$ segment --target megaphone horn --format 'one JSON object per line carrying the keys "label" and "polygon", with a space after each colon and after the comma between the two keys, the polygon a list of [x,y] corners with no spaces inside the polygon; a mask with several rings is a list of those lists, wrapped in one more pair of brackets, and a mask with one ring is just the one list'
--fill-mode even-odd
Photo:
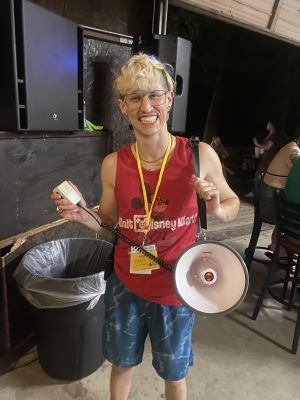
{"label": "megaphone horn", "polygon": [[188,247],[181,255],[176,264],[173,276],[175,289],[179,298],[186,307],[194,311],[203,315],[222,315],[230,313],[240,305],[246,296],[249,284],[249,278],[247,268],[240,254],[228,245],[214,241],[207,240]]}

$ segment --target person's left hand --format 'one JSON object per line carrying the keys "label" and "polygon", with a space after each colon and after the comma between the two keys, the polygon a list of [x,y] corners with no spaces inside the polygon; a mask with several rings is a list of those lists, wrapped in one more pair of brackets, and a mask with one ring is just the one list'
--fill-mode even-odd
{"label": "person's left hand", "polygon": [[197,177],[194,174],[192,177],[194,187],[199,196],[205,201],[206,205],[206,209],[208,214],[216,214],[217,212],[220,208],[220,198],[219,191],[213,183]]}

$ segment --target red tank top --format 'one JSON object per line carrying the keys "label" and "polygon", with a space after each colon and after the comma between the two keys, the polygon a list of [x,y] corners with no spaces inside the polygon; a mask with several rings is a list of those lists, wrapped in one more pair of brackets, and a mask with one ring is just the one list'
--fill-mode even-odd
{"label": "red tank top", "polygon": [[[197,230],[198,213],[197,200],[191,177],[194,173],[191,148],[186,138],[176,137],[176,147],[166,166],[163,177],[153,209],[152,214],[151,228],[147,235],[146,244],[156,244],[159,258],[174,266],[181,253],[190,245],[194,243]],[[117,167],[115,189],[115,194],[119,209],[119,231],[140,245],[142,244],[143,232],[143,222],[145,218],[145,211],[140,179],[136,161],[132,153],[130,145],[126,145],[117,152]],[[174,290],[172,274],[164,269],[153,270],[151,274],[134,274],[130,272],[129,246],[121,240],[116,247],[115,256],[115,273],[124,285],[131,291],[141,297],[153,302],[168,305],[181,305]],[[151,205],[151,196],[155,189],[158,178],[159,171],[149,171],[142,169],[149,202]]]}

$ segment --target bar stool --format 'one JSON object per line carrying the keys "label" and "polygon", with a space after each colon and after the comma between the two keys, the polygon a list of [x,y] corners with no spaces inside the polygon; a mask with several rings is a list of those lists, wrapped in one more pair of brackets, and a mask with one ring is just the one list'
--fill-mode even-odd
{"label": "bar stool", "polygon": [[[277,300],[286,305],[289,311],[293,307],[297,307],[298,309],[291,350],[291,353],[296,354],[298,345],[300,330],[300,303],[296,306],[294,302],[296,291],[300,286],[300,204],[293,203],[288,201],[281,195],[274,193],[274,199],[277,212],[277,221],[276,225],[277,229],[276,241],[276,245],[269,270],[262,287],[258,300],[251,318],[255,320],[257,317],[265,297],[268,292]],[[277,297],[272,294],[272,284],[280,282],[274,280],[276,271],[280,268],[279,257],[280,245],[286,249],[288,256],[287,258],[288,262],[285,277],[282,281],[283,288],[281,297]],[[291,286],[290,296],[285,300],[287,289],[289,282]],[[295,261],[297,258],[295,272],[292,271],[292,265]]]}
{"label": "bar stool", "polygon": [[258,240],[260,235],[263,222],[269,224],[274,225],[274,221],[270,221],[265,218],[261,216],[259,203],[260,201],[260,188],[262,180],[264,176],[264,173],[261,173],[254,178],[253,186],[254,200],[254,219],[252,231],[251,236],[248,247],[245,250],[245,256],[244,260],[249,272],[251,268],[252,262],[254,260],[264,264],[270,264],[270,260],[260,260],[255,257],[255,251],[259,249],[260,250],[270,250],[266,247],[262,246],[257,246]]}

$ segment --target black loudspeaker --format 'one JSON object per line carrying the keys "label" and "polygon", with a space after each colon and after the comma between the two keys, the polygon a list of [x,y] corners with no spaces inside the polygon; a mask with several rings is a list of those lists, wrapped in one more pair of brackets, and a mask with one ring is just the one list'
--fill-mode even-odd
{"label": "black loudspeaker", "polygon": [[83,30],[75,24],[27,0],[2,0],[0,6],[0,46],[2,58],[0,65],[0,129],[15,131],[73,131],[83,128]]}
{"label": "black loudspeaker", "polygon": [[176,83],[176,94],[168,123],[169,129],[174,132],[185,132],[186,126],[187,105],[188,101],[189,84],[191,53],[191,42],[183,38],[164,35],[152,34],[154,35],[141,35],[134,37],[132,48],[132,53],[135,54],[141,52],[157,57],[162,62],[171,65],[173,69],[173,78]]}

